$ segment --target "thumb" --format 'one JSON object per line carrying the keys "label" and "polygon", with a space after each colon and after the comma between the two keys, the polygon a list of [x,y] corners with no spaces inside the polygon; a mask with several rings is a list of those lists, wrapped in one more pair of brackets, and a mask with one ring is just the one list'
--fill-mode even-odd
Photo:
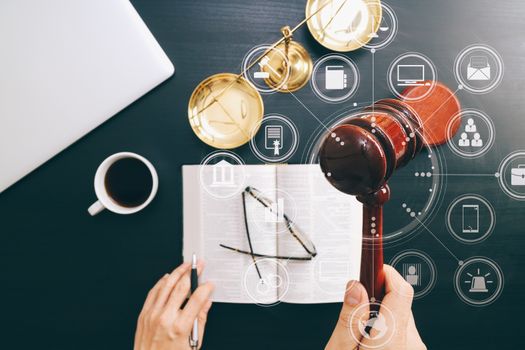
{"label": "thumb", "polygon": [[360,343],[360,333],[358,321],[365,315],[369,313],[368,300],[367,292],[361,283],[357,281],[350,281],[347,285],[342,308],[339,318],[333,333],[325,349],[325,350],[340,349],[355,349]]}

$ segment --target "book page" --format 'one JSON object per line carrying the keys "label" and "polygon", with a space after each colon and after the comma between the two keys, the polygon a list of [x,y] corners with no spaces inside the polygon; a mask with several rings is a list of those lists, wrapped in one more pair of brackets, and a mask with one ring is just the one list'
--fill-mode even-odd
{"label": "book page", "polygon": [[[209,185],[201,182],[201,178],[208,179],[214,166],[183,166],[184,208],[184,244],[183,253],[185,261],[190,261],[193,253],[205,260],[206,266],[200,281],[213,281],[215,285],[213,301],[241,303],[258,303],[265,304],[275,302],[278,293],[276,288],[278,276],[275,264],[270,261],[261,261],[255,269],[252,256],[225,249],[220,244],[250,252],[246,231],[243,204],[242,191],[229,198],[217,198],[213,195],[213,188],[205,187]],[[246,193],[246,214],[254,252],[259,254],[276,255],[275,223],[265,220],[265,207],[250,195]],[[248,185],[273,200],[275,185],[275,167],[263,165],[249,165],[245,166],[233,166],[235,172],[240,172],[244,167],[245,177],[243,189]]]}
{"label": "book page", "polygon": [[[347,282],[352,279],[359,279],[362,231],[362,205],[353,197],[336,190],[325,178],[318,165],[284,165],[277,168],[277,193],[282,193],[283,197],[288,198],[288,203],[285,202],[285,211],[298,229],[311,239],[317,249],[317,256],[310,261],[299,261],[289,260],[285,262],[289,286],[282,290],[280,297],[283,301],[297,303],[342,302]],[[277,236],[278,254],[290,256],[307,256],[305,249],[286,229],[284,223]]]}

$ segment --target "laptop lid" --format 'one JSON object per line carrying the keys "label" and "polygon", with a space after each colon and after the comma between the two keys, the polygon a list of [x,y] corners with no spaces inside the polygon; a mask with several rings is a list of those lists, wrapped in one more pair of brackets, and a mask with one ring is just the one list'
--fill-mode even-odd
{"label": "laptop lid", "polygon": [[0,193],[8,187],[172,75],[174,67],[128,0],[45,0],[2,0],[0,4],[0,41],[1,45],[0,66]]}

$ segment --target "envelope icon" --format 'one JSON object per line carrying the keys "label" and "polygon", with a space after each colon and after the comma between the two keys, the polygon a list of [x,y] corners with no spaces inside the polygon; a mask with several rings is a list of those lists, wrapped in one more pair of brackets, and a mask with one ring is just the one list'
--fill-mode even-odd
{"label": "envelope icon", "polygon": [[467,67],[467,80],[474,81],[486,81],[491,79],[491,69],[490,65],[486,56],[472,56],[469,63]]}
{"label": "envelope icon", "polygon": [[514,186],[525,186],[525,164],[521,164],[516,168],[512,168],[511,171],[511,185]]}

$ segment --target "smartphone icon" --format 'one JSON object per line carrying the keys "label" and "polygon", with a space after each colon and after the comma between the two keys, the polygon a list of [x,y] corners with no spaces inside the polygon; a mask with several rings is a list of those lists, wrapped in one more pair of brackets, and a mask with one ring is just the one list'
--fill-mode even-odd
{"label": "smartphone icon", "polygon": [[462,224],[463,222],[462,231],[464,233],[479,233],[479,205],[462,205]]}

